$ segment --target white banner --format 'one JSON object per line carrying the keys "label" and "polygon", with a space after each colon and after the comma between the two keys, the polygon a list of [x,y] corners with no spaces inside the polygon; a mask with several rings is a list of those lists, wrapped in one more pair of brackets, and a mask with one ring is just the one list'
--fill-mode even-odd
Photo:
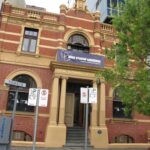
{"label": "white banner", "polygon": [[88,89],[86,88],[80,88],[80,103],[87,103],[88,99]]}
{"label": "white banner", "polygon": [[41,89],[40,92],[39,105],[39,106],[43,107],[47,107],[48,99],[48,89]]}
{"label": "white banner", "polygon": [[47,107],[48,99],[48,89],[44,89],[30,88],[29,90],[28,105],[32,106],[36,106],[37,97],[38,99],[39,97],[39,106],[43,107]]}
{"label": "white banner", "polygon": [[89,88],[89,103],[97,103],[97,88]]}

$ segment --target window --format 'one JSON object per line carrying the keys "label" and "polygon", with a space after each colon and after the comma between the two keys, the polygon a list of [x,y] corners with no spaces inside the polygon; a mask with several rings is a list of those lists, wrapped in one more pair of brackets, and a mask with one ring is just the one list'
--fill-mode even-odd
{"label": "window", "polygon": [[107,1],[108,3],[107,2],[108,10],[108,15],[109,15],[113,16],[121,13],[120,11],[122,11],[122,6],[124,2],[124,0],[109,0]]}
{"label": "window", "polygon": [[[16,107],[16,111],[28,112],[32,112],[34,111],[34,107],[32,106],[28,106],[27,104],[28,100],[28,96],[29,88],[36,88],[36,84],[32,77],[31,77],[27,75],[20,75],[16,76],[13,80],[21,82],[26,83],[26,88],[20,88],[18,94],[18,98]],[[14,101],[16,92],[16,88],[12,86],[11,86],[9,90],[8,97],[7,110],[13,110]]]}
{"label": "window", "polygon": [[32,137],[28,134],[22,131],[13,131],[13,140],[18,141],[32,141]]}
{"label": "window", "polygon": [[22,51],[25,52],[35,53],[37,44],[38,32],[38,30],[36,29],[25,28],[24,34],[22,47]]}
{"label": "window", "polygon": [[121,87],[117,87],[114,92],[113,97],[113,117],[116,118],[131,118],[131,111],[127,116],[125,113],[125,106],[122,102],[119,96],[119,90],[121,90]]}
{"label": "window", "polygon": [[76,51],[80,52],[89,53],[89,45],[87,39],[83,36],[79,34],[74,34],[76,35],[73,35],[69,38],[67,48],[69,50]]}
{"label": "window", "polygon": [[131,137],[127,135],[122,135],[115,137],[113,141],[113,143],[134,143],[134,139]]}
{"label": "window", "polygon": [[111,6],[112,8],[116,8],[117,6],[117,0],[111,0]]}

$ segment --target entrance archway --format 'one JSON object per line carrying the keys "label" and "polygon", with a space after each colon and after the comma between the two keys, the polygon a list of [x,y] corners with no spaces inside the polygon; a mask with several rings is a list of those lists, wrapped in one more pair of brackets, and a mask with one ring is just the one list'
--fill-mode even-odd
{"label": "entrance archway", "polygon": [[[85,123],[83,122],[85,122],[84,118],[85,112],[85,105],[81,103],[80,102],[80,88],[83,87],[91,87],[92,85],[91,86],[91,81],[87,80],[81,80],[73,79],[69,79],[67,85],[66,103],[65,122],[66,126],[69,127],[73,127],[77,126],[84,127]],[[89,117],[90,115],[90,110],[92,109],[89,109]],[[89,108],[91,108],[90,106]]]}
{"label": "entrance archway", "polygon": [[[51,64],[51,68],[53,69],[54,78],[53,79],[52,92],[51,99],[50,112],[50,116],[48,124],[46,138],[45,143],[47,147],[56,147],[56,146],[60,147],[68,143],[68,139],[71,140],[71,138],[67,136],[69,135],[74,136],[72,129],[69,129],[65,122],[65,112],[67,104],[66,103],[66,95],[68,91],[68,88],[71,89],[71,85],[67,88],[67,86],[70,82],[72,84],[74,93],[71,93],[75,99],[76,95],[75,90],[75,84],[76,82],[77,86],[82,83],[84,83],[81,85],[85,86],[89,85],[98,89],[98,103],[96,104],[91,104],[92,110],[90,114],[90,124],[89,128],[90,138],[90,142],[94,147],[99,148],[103,147],[103,148],[107,147],[108,141],[108,136],[107,129],[105,123],[105,82],[101,79],[100,78],[100,83],[98,84],[95,79],[95,73],[100,70],[99,68],[80,65],[76,65],[69,63],[56,62],[52,62]],[[79,127],[74,130],[75,128],[74,123],[75,119],[73,118],[73,122],[72,124],[75,135],[82,135],[83,133],[84,128]],[[100,130],[101,134],[97,134]],[[78,138],[80,142],[82,140]],[[72,106],[72,108],[75,108],[75,107]],[[99,142],[99,141],[103,141],[104,142]],[[67,106],[71,106],[70,104]],[[71,131],[70,133],[67,131]],[[74,112],[75,109],[72,111]],[[71,116],[75,117],[74,115]],[[78,122],[78,120],[75,121]]]}

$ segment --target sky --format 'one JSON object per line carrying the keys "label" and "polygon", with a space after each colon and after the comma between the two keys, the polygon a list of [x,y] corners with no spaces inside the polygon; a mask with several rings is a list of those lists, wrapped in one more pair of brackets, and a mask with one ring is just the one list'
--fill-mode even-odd
{"label": "sky", "polygon": [[[32,5],[40,7],[42,7],[46,8],[46,9],[48,12],[59,13],[59,9],[60,11],[59,7],[61,4],[65,4],[68,8],[68,6],[71,7],[73,5],[74,1],[75,0],[25,0],[27,5]],[[69,5],[68,3],[69,1]]]}

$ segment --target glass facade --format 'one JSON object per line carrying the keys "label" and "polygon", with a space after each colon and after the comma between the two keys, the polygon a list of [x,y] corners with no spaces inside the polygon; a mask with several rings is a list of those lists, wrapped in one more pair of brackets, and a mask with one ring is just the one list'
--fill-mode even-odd
{"label": "glass facade", "polygon": [[124,0],[94,0],[96,1],[91,0],[87,0],[87,5],[89,10],[93,12],[98,11],[96,10],[100,11],[101,17],[100,16],[100,21],[106,23],[111,23],[111,20],[114,15],[120,15],[122,11],[122,5]]}

